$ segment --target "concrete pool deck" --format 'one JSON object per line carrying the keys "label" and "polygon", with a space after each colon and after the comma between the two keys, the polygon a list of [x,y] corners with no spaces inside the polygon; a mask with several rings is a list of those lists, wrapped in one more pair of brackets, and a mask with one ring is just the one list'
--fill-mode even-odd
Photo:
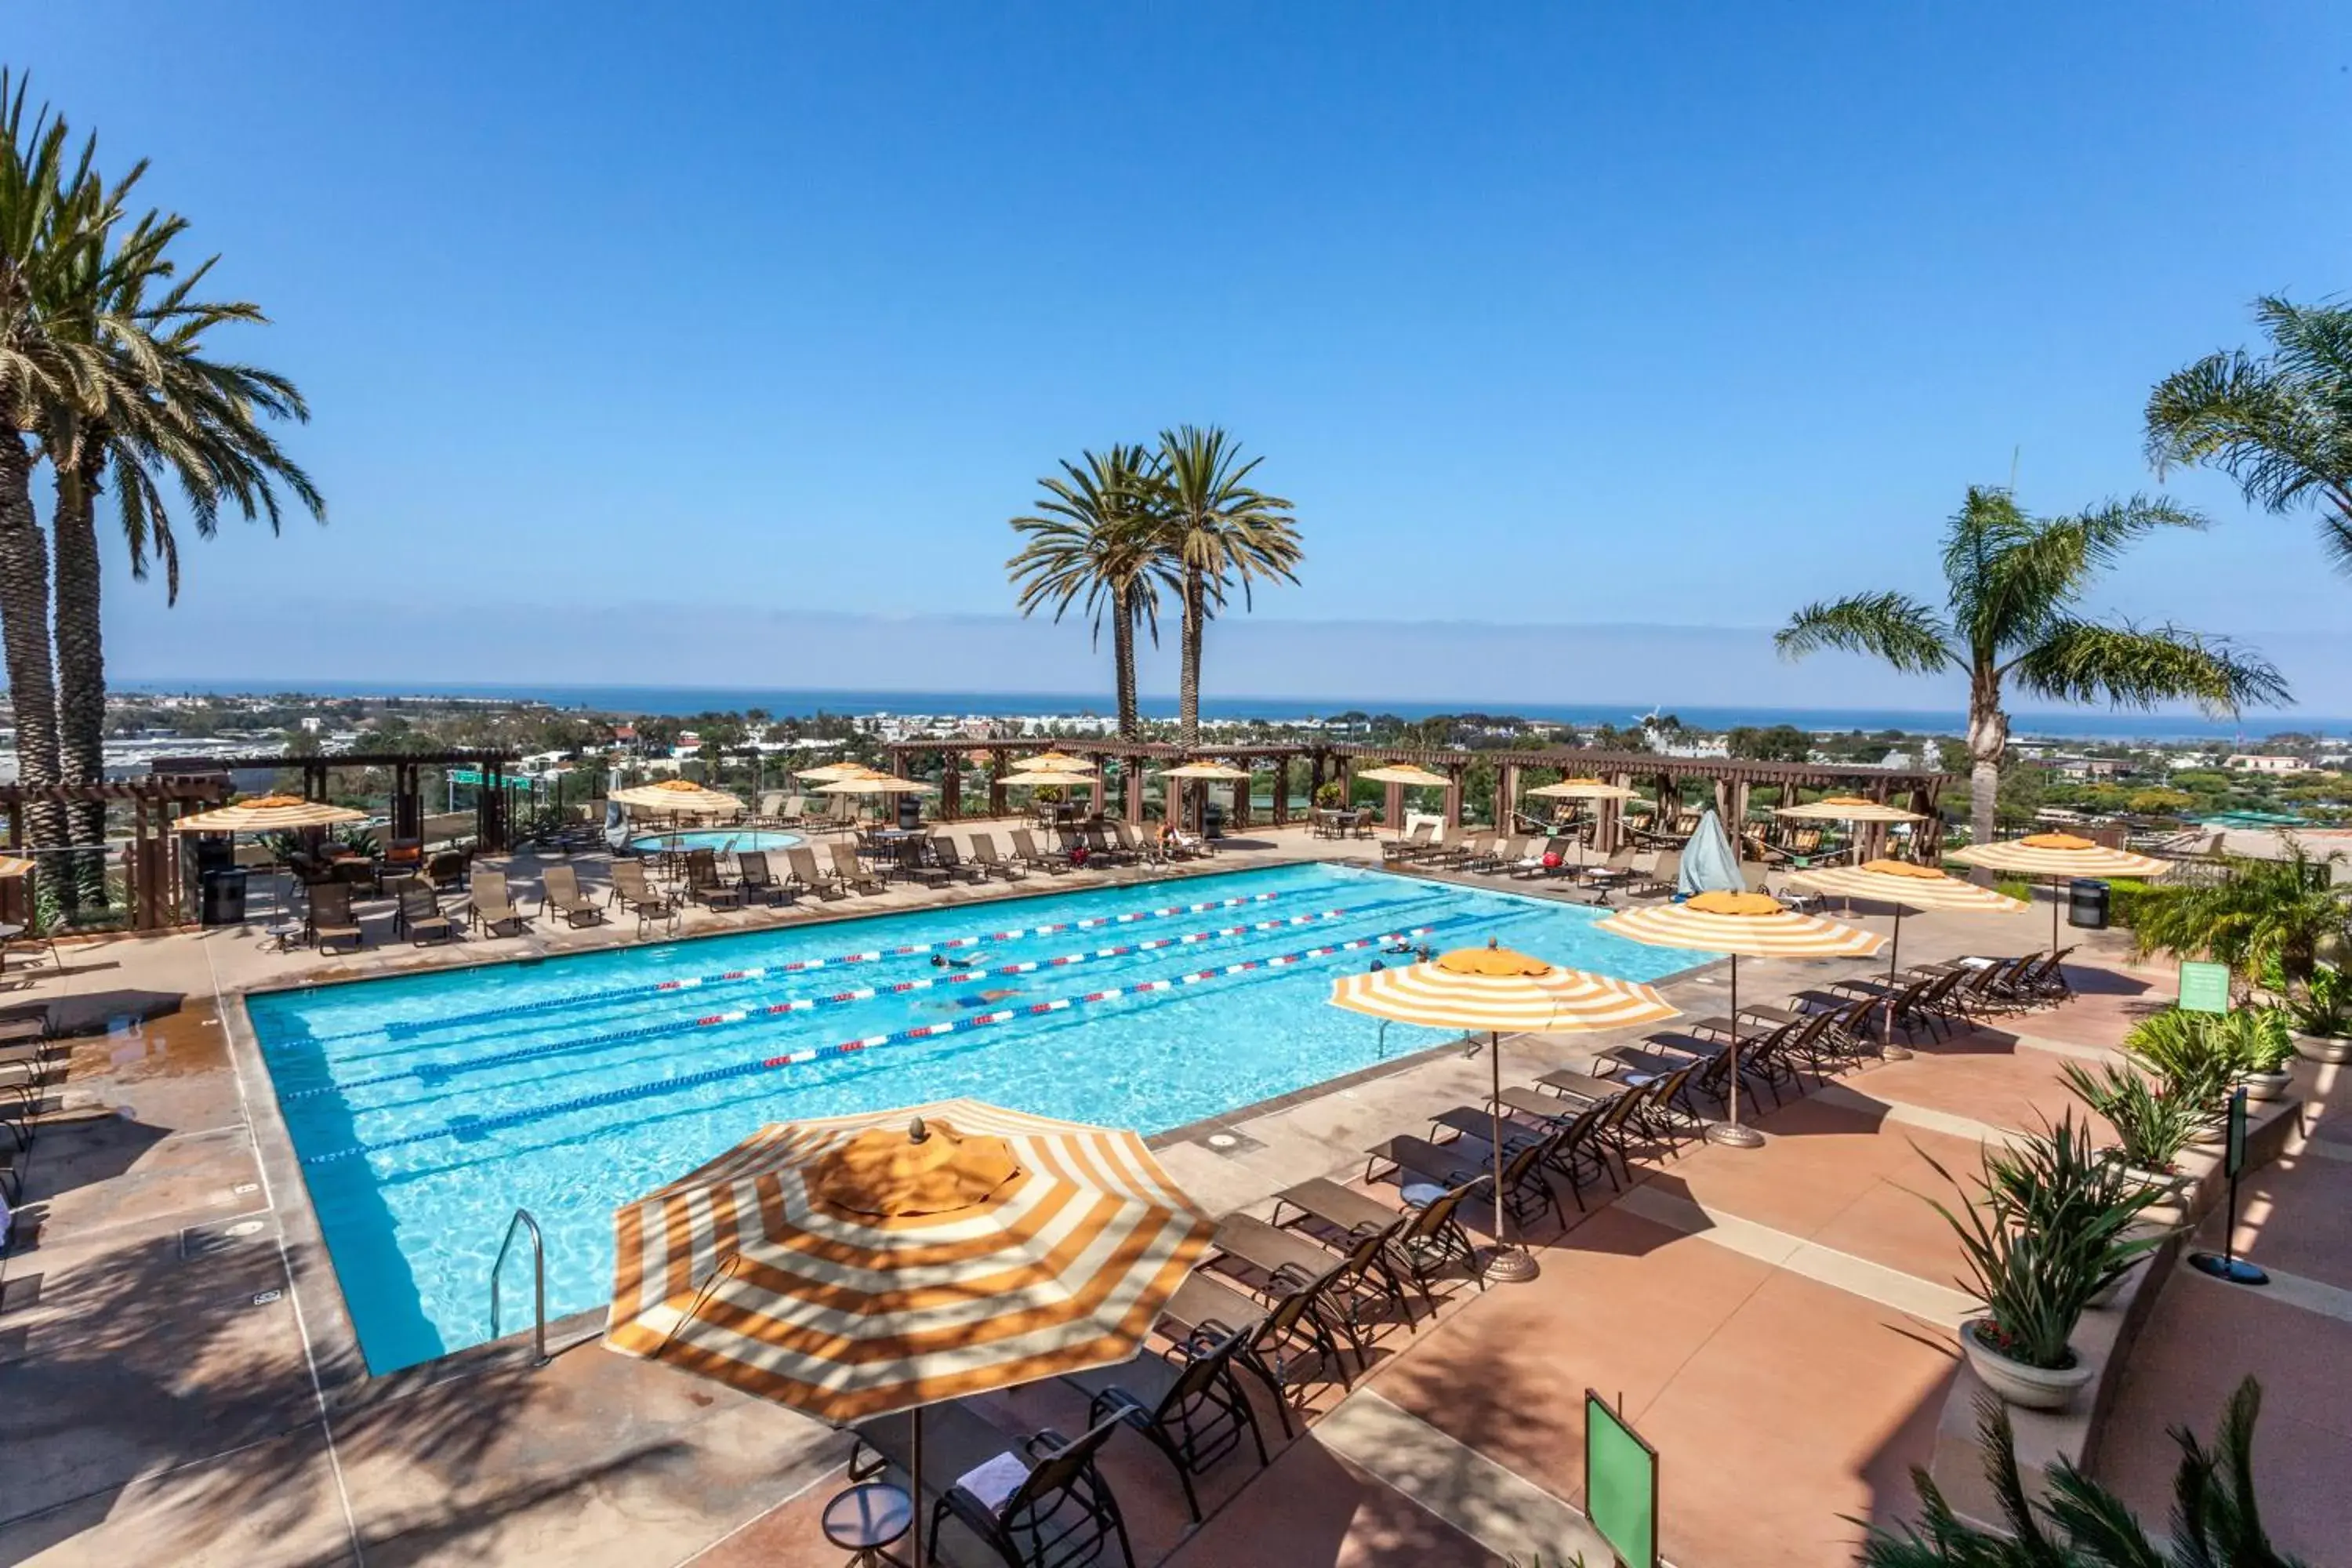
{"label": "concrete pool deck", "polygon": [[[535,1372],[510,1342],[442,1363],[438,1375],[369,1380],[359,1373],[307,1202],[228,998],[247,989],[595,946],[634,935],[634,922],[437,950],[376,949],[346,960],[261,952],[257,928],[74,946],[18,1000],[58,1000],[118,1026],[77,1043],[24,1171],[33,1240],[0,1261],[0,1432],[10,1485],[0,1496],[0,1563],[565,1563],[571,1567],[839,1562],[811,1523],[845,1448],[837,1434],[721,1388],[580,1344]],[[1208,1526],[1187,1533],[1173,1485],[1147,1452],[1117,1454],[1113,1479],[1136,1531],[1139,1560],[1179,1564],[1490,1563],[1577,1529],[1570,1414],[1585,1383],[1617,1393],[1675,1465],[1678,1563],[1841,1562],[1852,1541],[1837,1515],[1890,1516],[1908,1503],[1904,1466],[1925,1459],[1951,1350],[1940,1310],[1952,1267],[1915,1198],[1916,1144],[1967,1158],[1971,1129],[2006,1127],[2056,1095],[2056,1057],[1983,1031],[1975,1044],[1874,1068],[1765,1118],[1765,1151],[1699,1150],[1649,1166],[1630,1195],[1539,1238],[1545,1272],[1533,1286],[1458,1293],[1437,1324],[1385,1335],[1370,1380],[1317,1398],[1324,1421],[1277,1454],[1272,1472],[1230,1459],[1210,1478]],[[1480,1098],[1488,1065],[1449,1049],[1160,1140],[1168,1168],[1209,1209],[1248,1208],[1303,1177],[1360,1173],[1366,1144],[1425,1127],[1430,1109]],[[1906,958],[2031,948],[2047,938],[2046,910],[2008,918],[1907,917]],[[1200,870],[1374,852],[1292,831],[1258,833]],[[1763,999],[1874,963],[1744,964],[1742,998]],[[1510,1079],[1581,1061],[1612,1037],[1506,1043]],[[1013,1426],[1074,1421],[1062,1391],[1043,1388],[998,1402]],[[1721,1011],[1722,975],[1701,968],[1664,987],[1687,1013]],[[971,901],[960,888],[828,905],[828,916]],[[1770,1552],[1740,1547],[1741,1497],[1769,1500]],[[1797,1373],[1843,1355],[1853,1373],[1815,1399]],[[810,917],[693,914],[689,935]],[[1761,1441],[1759,1422],[1799,1418],[1805,1442]],[[1032,879],[1011,892],[1068,891],[1077,879]]]}

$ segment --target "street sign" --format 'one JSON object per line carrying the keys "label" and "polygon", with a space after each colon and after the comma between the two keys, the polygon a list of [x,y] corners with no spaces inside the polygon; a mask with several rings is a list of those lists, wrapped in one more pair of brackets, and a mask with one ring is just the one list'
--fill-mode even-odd
{"label": "street sign", "polygon": [[2185,962],[2179,965],[2178,1006],[2183,1011],[2226,1015],[2230,1011],[2231,1000],[2230,985],[2231,971],[2225,963]]}
{"label": "street sign", "polygon": [[1657,1453],[1613,1412],[1595,1391],[1588,1389],[1586,1396],[1585,1489],[1587,1516],[1623,1568],[1657,1568],[1658,1461]]}

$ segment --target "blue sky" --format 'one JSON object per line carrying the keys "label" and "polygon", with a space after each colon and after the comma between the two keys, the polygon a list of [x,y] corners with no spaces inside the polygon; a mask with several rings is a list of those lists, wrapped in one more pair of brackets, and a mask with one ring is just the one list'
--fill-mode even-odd
{"label": "blue sky", "polygon": [[[331,496],[330,527],[227,531],[190,554],[182,608],[119,583],[110,628],[124,673],[615,679],[791,685],[1085,684],[1085,640],[976,637],[952,616],[1007,613],[1005,525],[1056,457],[1183,420],[1224,423],[1265,457],[1264,481],[1297,501],[1310,552],[1303,585],[1262,598],[1261,617],[1326,624],[1320,655],[1380,694],[1398,679],[1502,697],[1484,629],[1616,625],[1761,628],[1812,595],[1881,584],[1931,589],[1933,531],[1969,482],[2018,479],[2028,506],[2059,510],[2147,486],[2138,413],[2151,381],[2209,349],[2247,341],[2249,299],[2345,289],[2352,14],[2314,5],[963,7],[162,6],[79,2],[12,10],[4,54],[115,160],[151,156],[150,197],[190,214],[230,288],[278,318],[238,349],[298,378],[318,412],[294,443]],[[2326,574],[2307,521],[2249,516],[2216,477],[2173,483],[2218,529],[2148,547],[2111,584],[2105,608],[2253,637],[2274,636],[2310,706],[2352,713],[2352,661],[2335,657],[2351,584]],[[1763,685],[1815,707],[1932,693],[1835,665],[1729,669],[1717,638],[1643,632],[1639,670],[1511,668],[1507,684],[1693,703]],[[800,628],[810,613],[895,618],[889,654],[845,665]],[[1299,681],[1211,645],[1210,684],[1286,693]],[[1416,635],[1412,672],[1383,672],[1384,622],[1456,623],[1458,639]],[[668,668],[646,625],[692,627]]]}

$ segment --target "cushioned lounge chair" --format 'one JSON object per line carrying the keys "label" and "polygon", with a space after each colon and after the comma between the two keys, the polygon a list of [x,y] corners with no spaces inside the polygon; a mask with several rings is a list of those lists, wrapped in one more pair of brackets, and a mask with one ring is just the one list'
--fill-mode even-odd
{"label": "cushioned lounge chair", "polygon": [[612,869],[612,889],[607,901],[616,901],[638,918],[641,935],[652,921],[659,920],[675,926],[678,911],[675,900],[655,891],[650,884],[643,860],[623,859],[614,861]]}
{"label": "cushioned lounge chair", "polygon": [[309,889],[310,905],[309,924],[311,940],[321,952],[334,946],[358,947],[363,944],[363,932],[352,906],[352,885],[338,879],[311,884]]}
{"label": "cushioned lounge chair", "polygon": [[1029,872],[1026,867],[1003,858],[992,837],[988,832],[974,832],[969,840],[973,861],[987,874],[1009,880],[1024,879]]}
{"label": "cushioned lounge chair", "polygon": [[504,874],[477,868],[469,873],[469,889],[467,912],[471,921],[490,935],[497,935],[502,926],[511,928],[511,934],[518,934],[529,925],[529,920],[514,906]]}
{"label": "cushioned lounge chair", "polygon": [[424,885],[412,881],[400,890],[394,928],[416,945],[453,940],[456,934],[455,925],[441,910],[433,891]]}
{"label": "cushioned lounge chair", "polygon": [[583,925],[601,923],[604,918],[602,909],[583,892],[579,884],[575,869],[567,864],[547,867],[542,875],[541,915],[552,910],[561,914],[569,925],[575,928]]}

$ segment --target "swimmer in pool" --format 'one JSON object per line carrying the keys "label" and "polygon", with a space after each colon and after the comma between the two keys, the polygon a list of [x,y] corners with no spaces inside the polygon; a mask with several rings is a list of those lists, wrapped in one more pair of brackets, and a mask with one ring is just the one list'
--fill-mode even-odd
{"label": "swimmer in pool", "polygon": [[962,958],[953,958],[939,953],[934,953],[930,960],[932,967],[967,968],[971,966],[971,960]]}

